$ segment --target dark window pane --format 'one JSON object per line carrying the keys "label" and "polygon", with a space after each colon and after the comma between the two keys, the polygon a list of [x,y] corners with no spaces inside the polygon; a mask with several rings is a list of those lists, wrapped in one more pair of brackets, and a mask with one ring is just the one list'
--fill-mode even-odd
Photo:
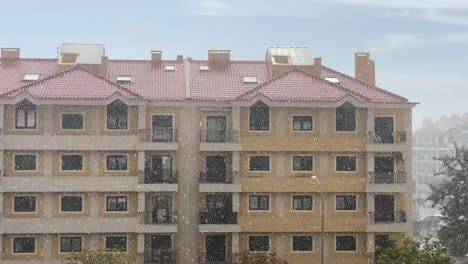
{"label": "dark window pane", "polygon": [[106,199],[106,210],[109,211],[127,211],[127,196],[108,196]]}
{"label": "dark window pane", "polygon": [[114,236],[112,237],[106,237],[105,242],[106,246],[105,244],[106,251],[118,251],[123,252],[127,251],[127,237],[125,236]]}
{"label": "dark window pane", "polygon": [[17,237],[13,239],[13,249],[14,253],[35,253],[35,238],[31,237]]}
{"label": "dark window pane", "polygon": [[26,100],[25,100],[14,107],[16,108],[15,115],[15,126],[16,128],[25,129],[35,129],[36,127],[36,106]]}
{"label": "dark window pane", "polygon": [[293,116],[293,130],[296,131],[312,131],[313,129],[313,120],[312,116]]}
{"label": "dark window pane", "polygon": [[311,156],[293,156],[293,171],[313,171],[313,157]]}
{"label": "dark window pane", "polygon": [[81,196],[65,196],[61,197],[61,211],[64,212],[81,212],[83,208],[83,201]]}
{"label": "dark window pane", "polygon": [[357,166],[356,161],[356,157],[354,156],[337,156],[336,159],[336,171],[342,171],[347,172],[345,171],[351,172],[356,171]]}
{"label": "dark window pane", "polygon": [[64,170],[76,170],[80,171],[83,170],[83,156],[81,155],[63,155],[62,158],[61,165],[61,169]]}
{"label": "dark window pane", "polygon": [[153,142],[172,142],[173,140],[173,116],[171,115],[154,115],[152,121],[152,138]]}
{"label": "dark window pane", "polygon": [[249,160],[249,170],[252,171],[269,171],[270,169],[270,157],[268,156],[251,156]]}
{"label": "dark window pane", "polygon": [[117,100],[107,106],[107,129],[113,129],[120,130],[127,129],[128,127],[128,109],[127,105],[122,102],[118,100]]}
{"label": "dark window pane", "polygon": [[312,251],[313,249],[313,240],[312,236],[293,236],[293,251]]}
{"label": "dark window pane", "polygon": [[268,131],[269,129],[269,107],[260,101],[259,101],[250,107],[249,118],[249,124],[250,130],[255,131]]}
{"label": "dark window pane", "polygon": [[356,110],[352,106],[348,104],[345,104],[340,107],[336,109],[336,131],[355,131],[356,129]]}
{"label": "dark window pane", "polygon": [[336,195],[336,210],[346,210],[355,211],[357,208],[356,196],[354,195]]}
{"label": "dark window pane", "polygon": [[15,170],[36,170],[36,155],[15,155]]}
{"label": "dark window pane", "polygon": [[337,236],[336,239],[336,251],[356,251],[357,249],[356,237],[354,236]]}
{"label": "dark window pane", "polygon": [[127,170],[127,156],[125,155],[108,155],[107,158],[107,165],[106,163],[107,170],[115,170],[119,171],[123,170]]}
{"label": "dark window pane", "polygon": [[312,210],[313,208],[313,197],[310,195],[294,195],[293,198],[293,210]]}
{"label": "dark window pane", "polygon": [[266,252],[270,250],[269,240],[269,236],[249,236],[249,251],[252,252]]}
{"label": "dark window pane", "polygon": [[14,212],[35,212],[36,210],[36,197],[34,196],[17,196],[15,197],[14,198]]}
{"label": "dark window pane", "polygon": [[268,211],[269,209],[269,196],[267,195],[253,195],[249,196],[249,210],[255,210]]}
{"label": "dark window pane", "polygon": [[62,253],[66,253],[81,252],[82,250],[82,238],[80,237],[63,237],[61,238],[60,239],[60,252]]}
{"label": "dark window pane", "polygon": [[83,129],[83,115],[81,114],[62,114],[62,129]]}

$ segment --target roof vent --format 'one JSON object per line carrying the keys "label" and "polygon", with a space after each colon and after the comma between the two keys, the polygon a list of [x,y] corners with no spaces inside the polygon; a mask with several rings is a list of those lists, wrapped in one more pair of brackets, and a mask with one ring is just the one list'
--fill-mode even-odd
{"label": "roof vent", "polygon": [[132,81],[132,76],[128,75],[119,75],[118,77],[117,75],[117,80],[115,80],[119,83],[131,83]]}
{"label": "roof vent", "polygon": [[165,65],[164,69],[166,70],[164,71],[176,71],[176,66],[172,65]]}
{"label": "roof vent", "polygon": [[246,76],[242,77],[243,84],[244,83],[258,83],[258,81],[257,76]]}
{"label": "roof vent", "polygon": [[200,71],[209,71],[209,66],[207,65],[200,65],[200,69],[199,67]]}
{"label": "roof vent", "polygon": [[39,80],[40,74],[25,74],[23,77],[23,81],[26,82],[30,82]]}
{"label": "roof vent", "polygon": [[323,78],[327,81],[328,81],[332,83],[338,84],[341,83],[339,79],[335,77],[327,77]]}

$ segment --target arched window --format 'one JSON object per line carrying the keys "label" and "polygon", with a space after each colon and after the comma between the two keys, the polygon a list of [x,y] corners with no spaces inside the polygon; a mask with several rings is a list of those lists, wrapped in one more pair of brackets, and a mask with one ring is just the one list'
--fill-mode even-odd
{"label": "arched window", "polygon": [[19,129],[35,129],[36,127],[36,106],[27,100],[23,100],[23,101],[17,104],[15,108],[15,127]]}
{"label": "arched window", "polygon": [[128,128],[128,109],[127,105],[119,100],[116,100],[107,106],[107,129],[123,130]]}
{"label": "arched window", "polygon": [[336,109],[336,131],[338,131],[351,132],[356,130],[356,111],[354,107],[348,103],[343,104],[343,105]]}
{"label": "arched window", "polygon": [[269,111],[269,107],[261,101],[257,101],[255,104],[250,107],[249,120],[249,126],[251,131],[268,131],[270,128]]}

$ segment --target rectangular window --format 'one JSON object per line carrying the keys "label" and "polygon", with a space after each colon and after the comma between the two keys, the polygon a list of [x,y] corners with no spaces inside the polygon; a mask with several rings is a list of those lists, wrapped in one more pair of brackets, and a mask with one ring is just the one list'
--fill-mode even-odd
{"label": "rectangular window", "polygon": [[312,116],[293,116],[293,130],[296,131],[312,131],[313,129],[313,120]]}
{"label": "rectangular window", "polygon": [[21,129],[35,129],[36,127],[36,106],[29,103],[23,103],[16,106],[15,118],[16,124],[16,128]]}
{"label": "rectangular window", "polygon": [[293,195],[293,210],[296,211],[312,211],[313,209],[313,196],[311,195]]}
{"label": "rectangular window", "polygon": [[248,247],[249,245],[249,252],[266,252],[270,251],[270,237],[268,236],[249,236]]}
{"label": "rectangular window", "polygon": [[106,197],[106,211],[115,212],[127,211],[127,196],[110,196]]}
{"label": "rectangular window", "polygon": [[76,130],[83,129],[83,115],[81,114],[74,114],[68,113],[70,114],[62,114],[62,129],[65,130]]}
{"label": "rectangular window", "polygon": [[336,109],[336,131],[341,132],[354,132],[356,129],[356,110],[350,105],[344,105]]}
{"label": "rectangular window", "polygon": [[268,156],[250,156],[249,159],[249,171],[270,171],[270,157]]}
{"label": "rectangular window", "polygon": [[81,252],[82,250],[82,238],[80,237],[61,237],[60,240],[60,253],[70,253]]}
{"label": "rectangular window", "polygon": [[339,211],[356,211],[357,209],[357,200],[356,195],[336,195],[336,210]]}
{"label": "rectangular window", "polygon": [[83,170],[83,156],[81,155],[62,155],[61,158],[61,169],[64,170],[80,171]]}
{"label": "rectangular window", "polygon": [[81,196],[62,196],[61,199],[61,212],[82,212],[83,210],[83,197]]}
{"label": "rectangular window", "polygon": [[112,236],[110,237],[105,237],[105,250],[107,251],[122,252],[126,252],[127,250],[127,237],[125,236]]}
{"label": "rectangular window", "polygon": [[292,239],[292,251],[295,252],[309,252],[313,251],[313,240],[312,236],[293,236]]}
{"label": "rectangular window", "polygon": [[356,156],[336,156],[336,171],[339,172],[355,172],[357,168],[357,163]]}
{"label": "rectangular window", "polygon": [[117,100],[107,106],[107,129],[114,130],[123,130],[128,129],[128,107],[122,102],[118,100]]}
{"label": "rectangular window", "polygon": [[356,236],[336,236],[336,251],[339,252],[353,252],[357,251],[357,240]]}
{"label": "rectangular window", "polygon": [[269,195],[250,195],[249,198],[249,210],[254,211],[268,211],[269,209]]}
{"label": "rectangular window", "polygon": [[313,171],[313,157],[311,156],[293,156],[293,171]]}
{"label": "rectangular window", "polygon": [[34,237],[15,237],[13,240],[13,253],[16,254],[31,254],[35,253],[36,243],[36,241]]}
{"label": "rectangular window", "polygon": [[128,167],[128,159],[127,155],[108,155],[107,158],[106,169],[109,171],[126,171]]}
{"label": "rectangular window", "polygon": [[35,171],[36,169],[36,155],[30,155],[23,154],[19,155],[15,155],[15,167],[14,165],[15,170],[20,171]]}
{"label": "rectangular window", "polygon": [[34,196],[15,196],[14,199],[14,203],[13,208],[15,213],[32,213],[36,212],[36,197]]}

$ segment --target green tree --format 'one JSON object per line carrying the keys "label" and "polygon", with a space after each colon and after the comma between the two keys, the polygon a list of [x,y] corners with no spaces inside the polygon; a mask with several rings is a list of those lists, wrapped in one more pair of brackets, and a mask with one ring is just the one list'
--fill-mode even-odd
{"label": "green tree", "polygon": [[239,264],[288,264],[288,262],[278,257],[275,252],[270,253],[266,254],[256,253],[253,254],[248,252],[243,252],[242,254],[241,252]]}
{"label": "green tree", "polygon": [[448,251],[440,242],[426,238],[422,241],[418,241],[405,237],[406,238],[395,239],[393,243],[388,247],[379,251],[379,253],[376,257],[375,263],[378,264],[454,264],[455,262],[448,253]]}
{"label": "green tree", "polygon": [[465,256],[468,252],[468,149],[465,145],[461,147],[455,146],[455,157],[447,156],[440,159],[445,167],[445,171],[439,174],[445,177],[441,184],[431,186],[432,193],[428,199],[433,202],[433,206],[440,205],[443,223],[446,223],[440,229],[437,234],[443,245],[447,247],[453,255],[460,256]]}
{"label": "green tree", "polygon": [[79,253],[75,253],[64,262],[67,264],[135,264],[136,260],[128,255],[129,254],[115,252],[97,251],[85,250]]}

